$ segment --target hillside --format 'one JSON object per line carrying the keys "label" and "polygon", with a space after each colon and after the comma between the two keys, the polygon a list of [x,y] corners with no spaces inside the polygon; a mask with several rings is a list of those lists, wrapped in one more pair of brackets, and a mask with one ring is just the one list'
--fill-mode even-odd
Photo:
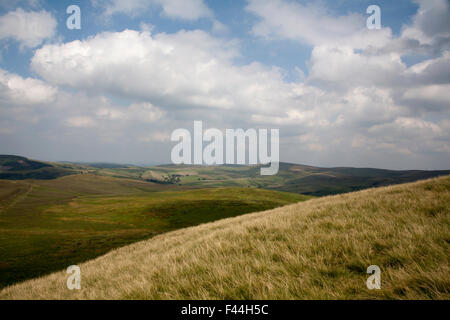
{"label": "hillside", "polygon": [[79,173],[81,169],[71,165],[70,166],[61,164],[52,164],[38,161],[30,160],[24,157],[11,155],[0,155],[0,179],[16,180],[31,179],[53,179],[67,175]]}
{"label": "hillside", "polygon": [[[66,287],[66,275],[64,271],[9,287],[0,292],[0,298],[7,299],[326,299],[450,299],[450,257],[449,253],[450,233],[450,176],[402,185],[366,190],[348,194],[319,198],[268,211],[255,213],[167,233],[111,252],[94,260],[81,264],[82,291],[69,291]],[[366,270],[369,265],[378,265],[381,269],[381,290],[369,291],[366,287]]]}
{"label": "hillside", "polygon": [[10,284],[51,273],[65,267],[69,264],[76,264],[102,255],[113,249],[166,232],[207,222],[251,212],[269,209],[310,198],[306,196],[265,190],[233,187],[208,189],[195,189],[173,185],[161,185],[133,179],[123,179],[92,174],[77,174],[50,180],[24,180],[18,181],[0,180],[0,288]]}

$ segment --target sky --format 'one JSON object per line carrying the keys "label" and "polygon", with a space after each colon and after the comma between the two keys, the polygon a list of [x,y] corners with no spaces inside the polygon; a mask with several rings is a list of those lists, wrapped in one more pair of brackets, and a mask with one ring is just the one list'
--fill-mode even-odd
{"label": "sky", "polygon": [[[88,0],[82,1],[0,0],[0,154],[15,154],[41,160],[151,164],[170,163],[171,150],[176,143],[170,140],[171,133],[178,128],[193,130],[194,120],[202,120],[204,128],[233,129],[280,129],[280,161],[326,167],[345,166],[396,169],[450,169],[450,2],[446,0],[324,0],[320,1],[266,0]],[[66,22],[70,15],[65,10],[71,5],[78,5],[81,13],[81,29],[68,29]],[[365,10],[371,5],[378,5],[381,13],[381,29],[369,29],[366,22],[370,15]]]}

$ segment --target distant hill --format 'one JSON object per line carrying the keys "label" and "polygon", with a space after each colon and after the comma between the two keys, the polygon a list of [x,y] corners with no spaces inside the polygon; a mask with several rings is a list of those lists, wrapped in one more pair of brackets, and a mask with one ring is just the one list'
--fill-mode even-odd
{"label": "distant hill", "polygon": [[80,172],[72,166],[56,165],[39,161],[31,160],[24,157],[12,155],[0,155],[0,179],[16,180],[31,179],[53,179],[67,175]]}
{"label": "distant hill", "polygon": [[50,163],[39,162],[16,156],[0,156],[3,162],[0,162],[0,179],[20,180],[25,179],[53,179],[69,174],[88,173],[119,178],[133,179],[155,183],[163,185],[170,184],[199,188],[212,187],[247,187],[289,192],[315,196],[323,196],[350,192],[375,187],[411,182],[450,174],[450,170],[425,171],[421,170],[409,170],[403,171],[367,168],[357,168],[345,167],[325,168],[287,163],[280,163],[278,174],[273,176],[260,176],[260,166],[243,166],[233,165],[211,166],[187,165],[164,165],[147,167],[106,163],[72,163],[68,162]]}
{"label": "distant hill", "polygon": [[431,171],[415,170],[402,171],[366,168],[347,168],[343,167],[329,168],[324,168],[286,163],[280,163],[279,174],[272,176],[260,176],[260,166],[232,166],[226,165],[222,166],[168,165],[149,167],[135,167],[108,169],[107,168],[97,171],[98,174],[125,178],[138,179],[165,184],[170,183],[184,186],[199,187],[249,187],[298,193],[315,196],[320,196],[344,193],[375,187],[411,182],[450,174],[450,170]]}
{"label": "distant hill", "polygon": [[[449,232],[450,176],[414,183],[368,190],[342,195],[319,198],[267,211],[244,215],[163,234],[147,240],[115,250],[103,256],[79,265],[82,271],[81,290],[67,290],[65,284],[68,276],[64,269],[56,273],[9,287],[0,291],[0,299],[216,299],[225,300],[242,299],[255,300],[276,299],[450,299],[449,282],[450,267],[448,254]],[[367,267],[377,265],[381,271],[381,290],[370,290],[366,287]]]}
{"label": "distant hill", "polygon": [[288,191],[317,196],[330,195],[361,190],[369,188],[405,183],[442,176],[450,174],[450,170],[436,170],[432,171],[418,170],[391,170],[367,168],[335,167],[337,168],[323,168],[283,163],[280,170],[284,180],[282,185],[275,186],[267,185],[266,189],[275,189],[281,191]]}
{"label": "distant hill", "polygon": [[122,164],[111,163],[103,162],[85,162],[87,163],[79,162],[74,163],[70,162],[64,162],[62,163],[71,164],[85,166],[98,169],[113,169],[126,168],[130,167],[130,165]]}
{"label": "distant hill", "polygon": [[3,170],[15,171],[30,170],[36,170],[45,167],[51,167],[51,165],[41,162],[30,160],[24,157],[11,155],[0,155],[0,168]]}

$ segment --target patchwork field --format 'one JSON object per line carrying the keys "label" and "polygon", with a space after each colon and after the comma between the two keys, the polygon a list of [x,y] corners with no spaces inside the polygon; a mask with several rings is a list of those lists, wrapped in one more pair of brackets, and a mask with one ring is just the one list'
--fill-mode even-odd
{"label": "patchwork field", "polygon": [[399,171],[365,168],[323,168],[285,163],[280,163],[280,170],[275,176],[260,176],[260,166],[188,166],[184,165],[176,166],[171,165],[150,167],[138,167],[128,166],[120,168],[96,168],[95,173],[101,175],[144,180],[164,184],[170,184],[194,187],[210,188],[219,187],[246,187],[266,189],[318,196],[337,194],[361,190],[376,187],[410,182],[450,174],[450,171],[423,171],[417,170]]}

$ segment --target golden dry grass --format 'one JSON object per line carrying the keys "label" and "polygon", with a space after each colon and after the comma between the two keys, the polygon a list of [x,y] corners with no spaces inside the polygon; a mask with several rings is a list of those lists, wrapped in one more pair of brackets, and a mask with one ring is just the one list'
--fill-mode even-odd
{"label": "golden dry grass", "polygon": [[[70,292],[66,287],[67,274],[63,271],[6,288],[0,292],[1,299],[383,299],[450,299],[449,245],[450,241],[450,176],[425,181],[316,199],[268,211],[241,216],[172,232],[116,250],[96,259],[80,265],[82,274],[82,290]],[[366,270],[369,265],[378,265],[381,269],[381,290],[368,290],[366,286]]]}

